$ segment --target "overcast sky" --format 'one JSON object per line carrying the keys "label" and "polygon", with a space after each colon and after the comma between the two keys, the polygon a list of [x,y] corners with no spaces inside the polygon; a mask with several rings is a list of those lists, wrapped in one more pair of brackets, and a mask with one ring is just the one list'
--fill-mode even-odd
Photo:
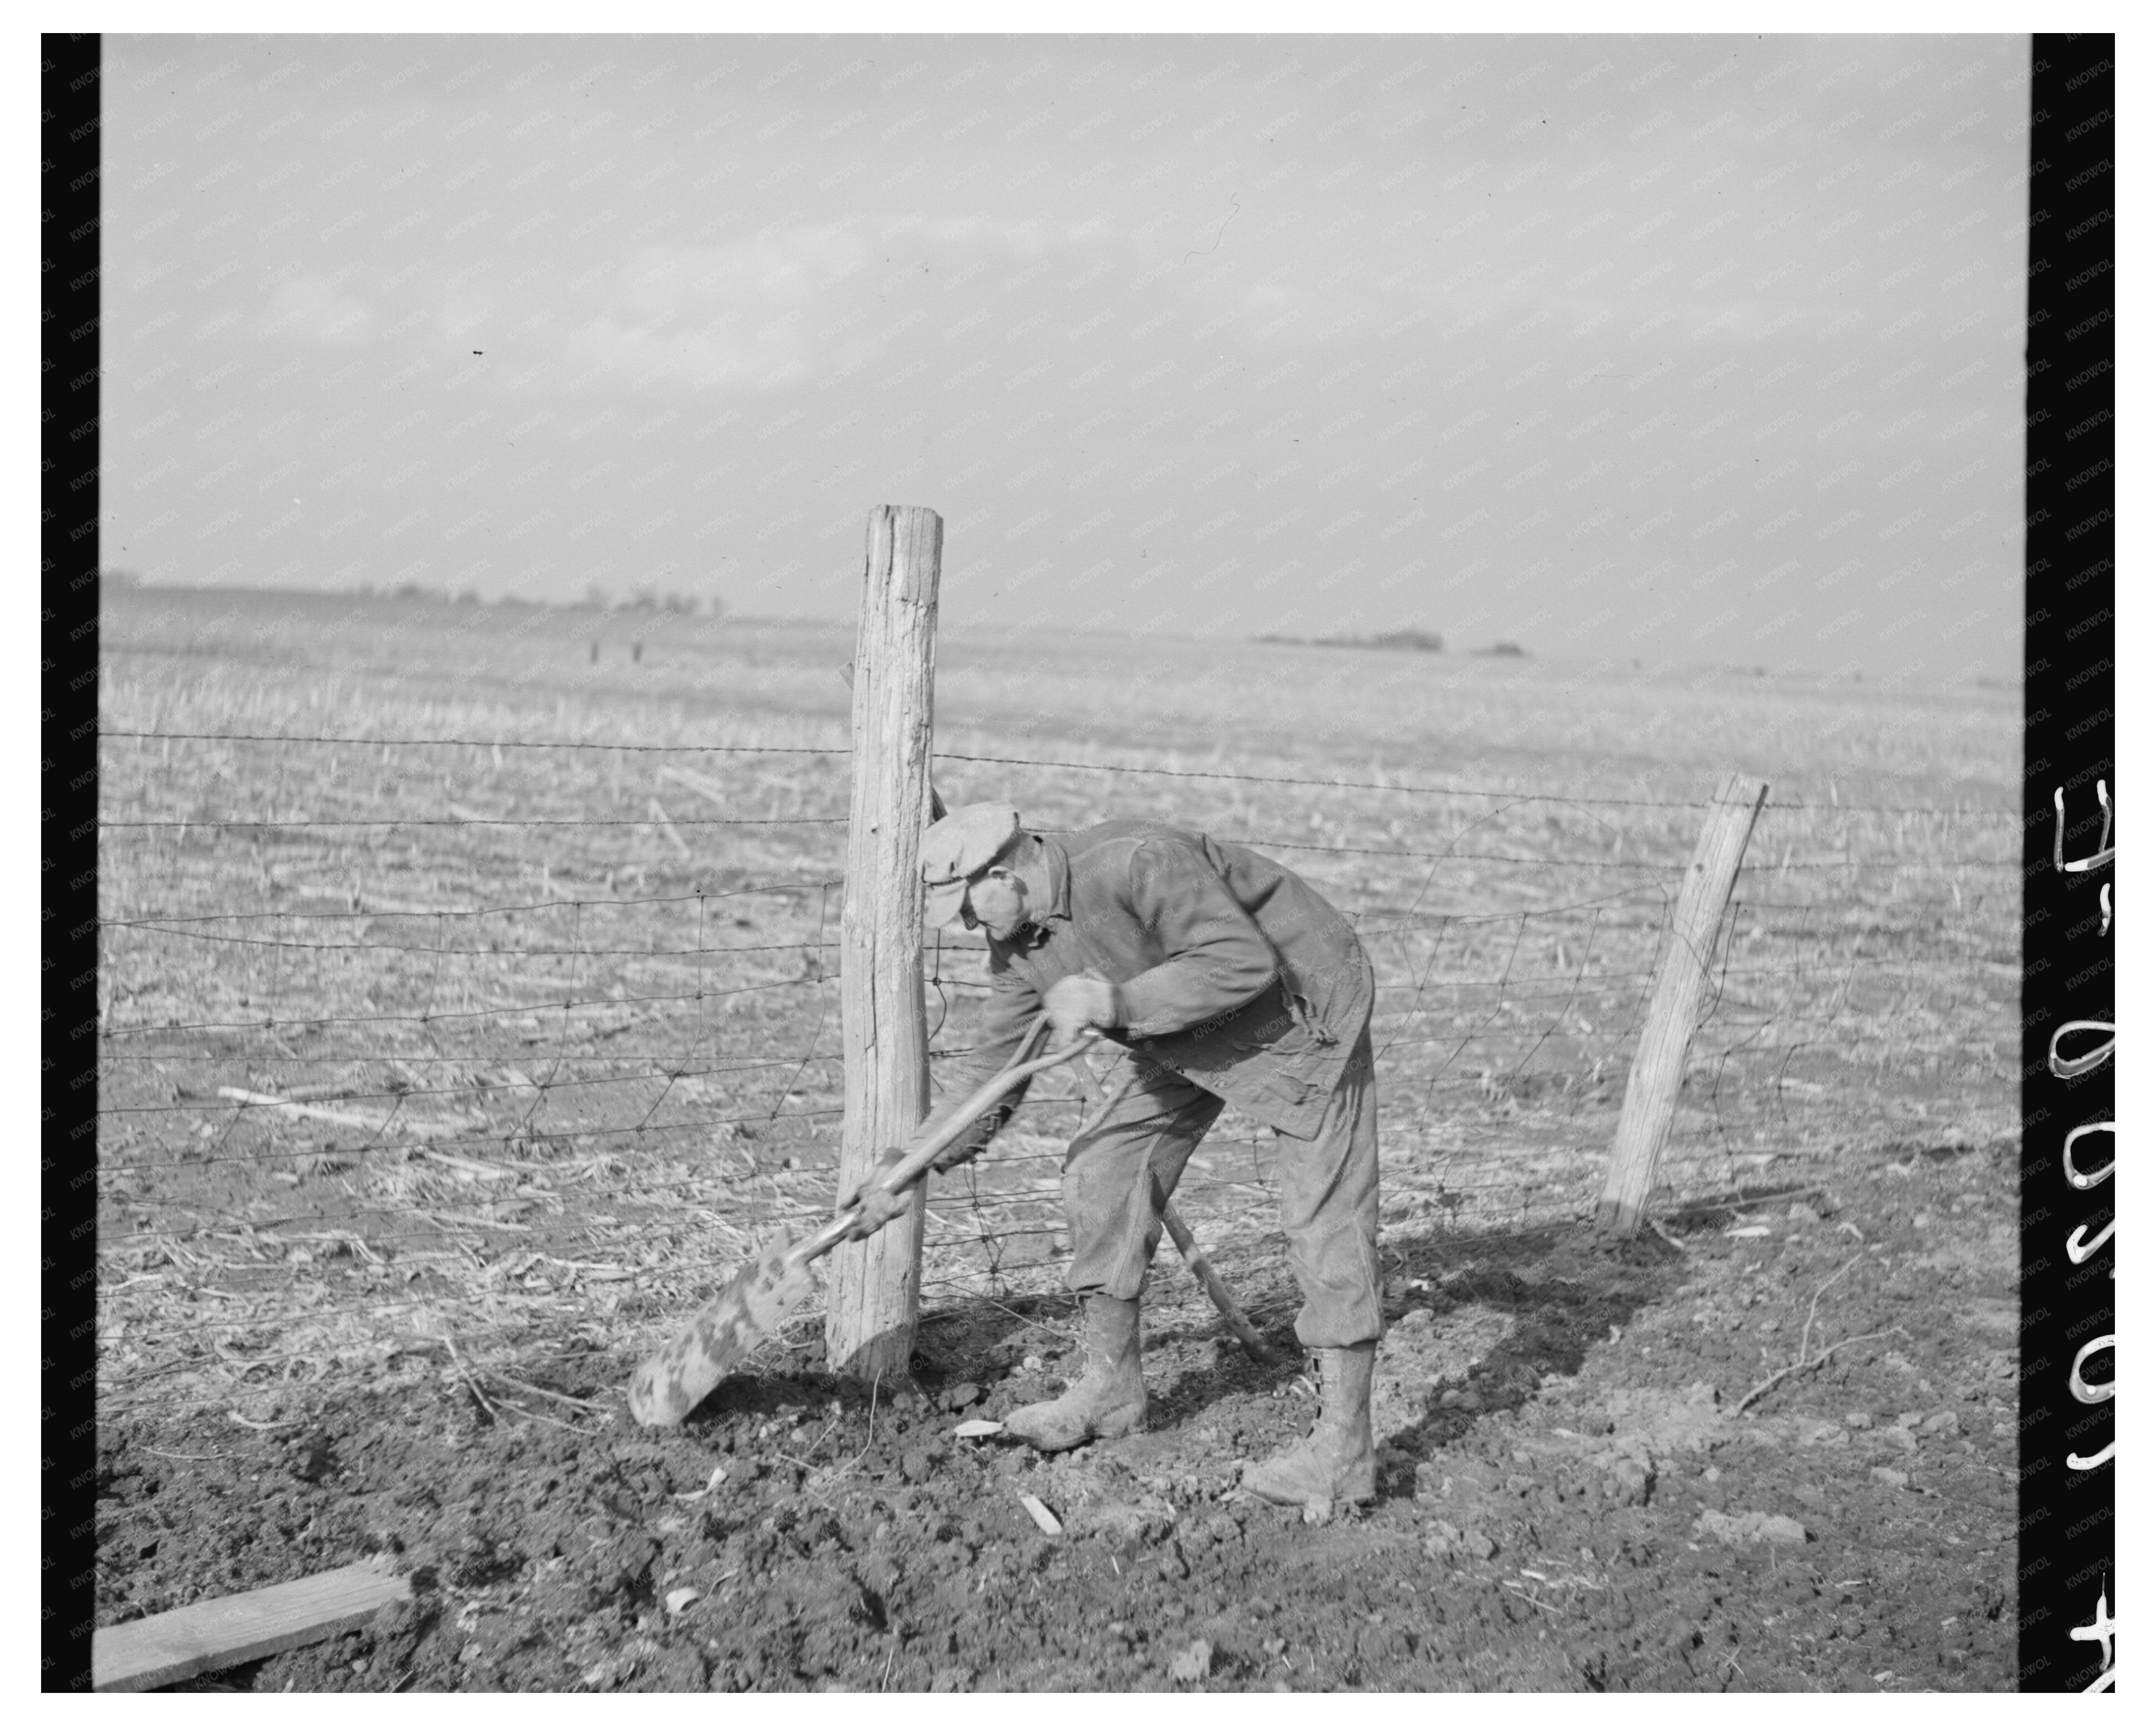
{"label": "overcast sky", "polygon": [[1550,657],[2016,678],[2020,660],[2021,367],[2028,44],[2025,38],[113,38],[105,75],[104,561],[166,583],[325,588],[403,584],[559,599],[655,585],[760,615],[851,616],[865,512],[880,501],[928,504],[946,516],[945,624],[1032,623],[1250,635],[1435,629],[1460,649],[1508,639]]}

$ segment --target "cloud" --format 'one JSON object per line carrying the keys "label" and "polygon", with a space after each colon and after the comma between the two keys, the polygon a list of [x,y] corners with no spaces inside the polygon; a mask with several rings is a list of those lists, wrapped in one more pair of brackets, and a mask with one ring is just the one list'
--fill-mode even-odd
{"label": "cloud", "polygon": [[[910,216],[877,223],[865,218],[773,229],[720,245],[647,244],[635,249],[552,319],[571,378],[654,387],[761,391],[850,374],[886,355],[902,332],[932,317],[959,316],[947,291],[977,281],[985,292],[993,270],[1097,250],[1112,238],[1100,222],[1059,223]],[[1060,291],[1057,277],[1041,278],[1036,294]]]}
{"label": "cloud", "polygon": [[323,278],[300,276],[280,283],[274,290],[262,322],[261,333],[266,337],[321,342],[343,346],[363,341],[372,327],[372,314],[363,301],[340,292],[334,283]]}

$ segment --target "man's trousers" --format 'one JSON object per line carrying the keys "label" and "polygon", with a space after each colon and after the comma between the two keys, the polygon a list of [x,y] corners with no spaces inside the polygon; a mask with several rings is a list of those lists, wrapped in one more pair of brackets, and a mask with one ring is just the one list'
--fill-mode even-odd
{"label": "man's trousers", "polygon": [[[1276,1133],[1281,1223],[1304,1302],[1295,1323],[1297,1338],[1306,1348],[1336,1348],[1378,1339],[1382,1333],[1380,1277],[1377,1256],[1378,1174],[1375,1094],[1371,1043],[1366,1027],[1346,1066],[1315,1136],[1306,1140]],[[1061,1185],[1074,1252],[1068,1282],[1074,1292],[1137,1298],[1162,1235],[1159,1205],[1175,1190],[1187,1162],[1224,1107],[1222,1100],[1180,1076],[1139,1061],[1141,1076],[1101,1123],[1073,1143],[1065,1158]]]}

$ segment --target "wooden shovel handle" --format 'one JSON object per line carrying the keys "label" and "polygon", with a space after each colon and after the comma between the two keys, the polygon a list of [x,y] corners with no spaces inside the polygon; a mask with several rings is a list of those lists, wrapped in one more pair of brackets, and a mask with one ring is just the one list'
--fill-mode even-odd
{"label": "wooden shovel handle", "polygon": [[883,1190],[894,1194],[905,1189],[927,1170],[935,1158],[988,1113],[1008,1092],[1038,1073],[1073,1060],[1091,1045],[1092,1033],[1081,1037],[1064,1050],[1031,1060],[1021,1059],[1047,1020],[1044,1013],[1025,1033],[1011,1062],[966,1098],[936,1131],[915,1143],[876,1185]]}

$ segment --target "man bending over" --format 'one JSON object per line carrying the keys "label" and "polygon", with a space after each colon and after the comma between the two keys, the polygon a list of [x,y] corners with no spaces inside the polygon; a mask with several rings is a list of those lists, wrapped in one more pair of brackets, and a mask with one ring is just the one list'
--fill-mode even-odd
{"label": "man bending over", "polygon": [[[1059,1397],[1016,1410],[1004,1428],[1045,1451],[1139,1431],[1147,1412],[1138,1339],[1140,1294],[1163,1229],[1159,1208],[1225,1103],[1271,1127],[1278,1136],[1281,1223],[1303,1299],[1295,1332],[1321,1364],[1322,1411],[1307,1438],[1245,1472],[1245,1488],[1281,1504],[1370,1500],[1376,1489],[1369,1396],[1381,1320],[1370,962],[1348,921],[1296,874],[1242,846],[1163,823],[1114,820],[1060,838],[1028,833],[1009,806],[985,803],[956,809],[927,830],[921,850],[927,925],[957,919],[987,933],[989,995],[973,1048],[948,1077],[947,1102],[921,1127],[923,1135],[1003,1066],[1044,1007],[1060,1041],[1093,1028],[1123,1047],[1138,1076],[1114,1108],[1070,1147],[1061,1182],[1073,1252],[1068,1282],[1084,1307],[1084,1374]],[[934,1166],[946,1173],[977,1157],[1012,1115],[1022,1087],[946,1151]],[[873,1191],[870,1176],[859,1235],[873,1234],[910,1200]]]}

